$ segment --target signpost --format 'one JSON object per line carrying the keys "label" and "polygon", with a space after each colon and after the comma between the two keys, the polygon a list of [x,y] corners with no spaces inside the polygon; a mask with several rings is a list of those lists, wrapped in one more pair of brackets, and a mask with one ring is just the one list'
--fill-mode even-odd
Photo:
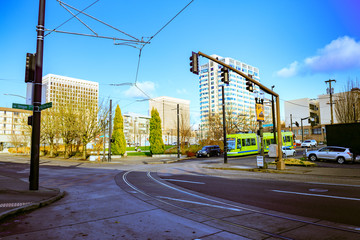
{"label": "signpost", "polygon": [[262,156],[257,156],[257,165],[259,168],[263,168],[264,166],[264,157]]}

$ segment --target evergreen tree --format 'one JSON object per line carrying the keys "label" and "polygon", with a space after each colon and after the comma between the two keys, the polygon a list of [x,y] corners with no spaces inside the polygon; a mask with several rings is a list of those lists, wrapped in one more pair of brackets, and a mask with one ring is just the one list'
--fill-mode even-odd
{"label": "evergreen tree", "polygon": [[149,138],[150,146],[150,150],[151,154],[160,154],[164,153],[165,149],[165,148],[162,137],[161,120],[158,111],[154,107],[151,111],[150,128],[150,134]]}
{"label": "evergreen tree", "polygon": [[117,155],[124,155],[126,151],[126,144],[125,137],[123,129],[124,129],[123,124],[123,119],[119,105],[117,105],[115,112],[114,123],[113,121],[114,126],[113,128],[112,139],[115,141],[111,144],[111,148],[112,154]]}

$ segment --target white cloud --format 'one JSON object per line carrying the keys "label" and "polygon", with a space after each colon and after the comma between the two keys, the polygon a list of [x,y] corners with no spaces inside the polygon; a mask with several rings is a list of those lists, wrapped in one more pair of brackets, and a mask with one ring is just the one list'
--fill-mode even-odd
{"label": "white cloud", "polygon": [[295,62],[291,63],[289,67],[287,69],[286,67],[282,69],[277,72],[277,76],[285,78],[292,77],[296,75],[298,71],[298,65],[299,65],[297,61],[293,61]]}
{"label": "white cloud", "polygon": [[347,70],[353,68],[360,67],[360,42],[357,42],[352,38],[345,36],[332,41],[331,43],[327,45],[322,49],[318,50],[319,54],[315,56],[305,59],[305,64],[308,68],[314,72],[322,72]]}
{"label": "white cloud", "polygon": [[150,97],[154,95],[155,91],[155,83],[148,81],[145,82],[140,82],[136,83],[136,87],[135,85],[131,86],[128,90],[127,89],[124,93],[126,97],[135,98],[148,98],[148,94]]}
{"label": "white cloud", "polygon": [[176,89],[176,93],[181,94],[186,94],[184,95],[188,94],[188,92],[186,88],[181,88],[183,89]]}
{"label": "white cloud", "polygon": [[347,36],[344,36],[332,41],[327,45],[323,48],[318,50],[318,54],[314,56],[306,58],[302,63],[294,62],[291,64],[289,68],[284,68],[276,72],[277,76],[286,78],[290,77],[304,73],[308,73],[312,74],[317,73],[328,73],[338,71],[342,71],[360,67],[360,42],[356,42],[354,39]]}

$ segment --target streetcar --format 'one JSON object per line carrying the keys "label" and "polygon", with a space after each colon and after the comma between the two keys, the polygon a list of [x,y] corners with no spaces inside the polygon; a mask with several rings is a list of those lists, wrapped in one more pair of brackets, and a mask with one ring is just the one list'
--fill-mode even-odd
{"label": "streetcar", "polygon": [[[227,143],[228,149],[227,156],[242,156],[260,153],[261,149],[260,142],[260,137],[255,133],[238,133],[236,134],[231,134],[227,135]],[[294,136],[292,132],[288,131],[289,132],[281,132],[282,138],[282,148],[288,147],[292,149],[294,148]],[[263,133],[263,140],[264,152],[268,152],[270,144],[275,144],[274,138],[274,134],[266,132],[267,133]]]}

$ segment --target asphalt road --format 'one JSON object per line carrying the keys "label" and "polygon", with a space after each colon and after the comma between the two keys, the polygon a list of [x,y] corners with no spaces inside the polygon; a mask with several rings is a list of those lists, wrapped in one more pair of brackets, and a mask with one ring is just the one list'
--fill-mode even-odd
{"label": "asphalt road", "polygon": [[[42,160],[40,166],[40,186],[60,188],[68,193],[64,198],[46,207],[9,219],[0,225],[0,238],[5,239],[139,239],[173,239],[189,239],[219,233],[219,228],[237,235],[260,239],[267,236],[275,237],[284,231],[283,225],[276,224],[280,216],[270,216],[262,211],[256,211],[257,207],[310,218],[322,223],[326,220],[333,222],[360,226],[359,216],[360,186],[327,185],[301,182],[248,178],[246,172],[223,171],[203,168],[200,164],[193,162],[219,161],[219,158],[193,160],[172,164],[130,166],[118,164],[100,165],[63,161]],[[4,163],[3,174],[29,178],[28,159]],[[315,225],[310,229],[317,229],[319,236],[326,236],[336,230]],[[304,222],[291,220],[291,225],[286,226],[289,233],[293,230],[304,226]],[[253,159],[240,158],[230,160],[253,166]],[[177,189],[165,186],[164,182],[181,187]],[[294,235],[303,237],[298,239],[307,239],[306,234],[302,232]],[[182,188],[193,190],[190,194],[182,191]],[[337,236],[343,236],[345,231],[341,230]],[[183,216],[180,220],[171,213]],[[160,176],[164,180],[156,179]],[[238,207],[245,205],[250,207]],[[248,230],[248,235],[244,234]]]}

